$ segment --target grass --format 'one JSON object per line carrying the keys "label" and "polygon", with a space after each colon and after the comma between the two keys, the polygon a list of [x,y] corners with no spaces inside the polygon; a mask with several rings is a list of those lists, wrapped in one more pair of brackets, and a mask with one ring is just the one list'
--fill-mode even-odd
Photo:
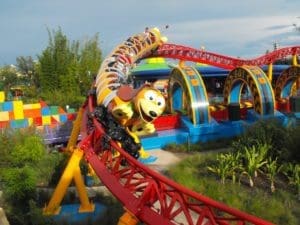
{"label": "grass", "polygon": [[232,207],[239,209],[248,213],[272,222],[276,224],[284,224],[295,225],[300,224],[300,202],[297,201],[295,193],[288,192],[283,189],[278,189],[275,193],[271,194],[268,190],[256,187],[252,188],[242,184],[232,184],[231,180],[226,180],[226,184],[222,185],[219,179],[207,170],[207,166],[216,163],[216,153],[208,153],[206,154],[193,154],[193,156],[187,158],[169,169],[168,174],[177,182],[199,193],[203,194],[216,200],[224,203]]}

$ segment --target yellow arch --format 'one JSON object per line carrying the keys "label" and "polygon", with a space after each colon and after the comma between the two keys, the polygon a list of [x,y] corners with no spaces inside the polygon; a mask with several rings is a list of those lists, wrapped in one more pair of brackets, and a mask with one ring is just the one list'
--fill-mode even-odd
{"label": "yellow arch", "polygon": [[[184,101],[186,101],[186,106],[188,110],[188,115],[192,121],[194,125],[204,123],[210,123],[209,103],[206,88],[202,78],[196,69],[192,67],[186,66],[182,64],[172,70],[169,80],[168,92],[169,100],[169,108],[172,112],[176,111],[174,105],[181,103],[181,109],[184,104]],[[180,92],[177,91],[180,90]]]}
{"label": "yellow arch", "polygon": [[300,78],[300,66],[291,66],[282,72],[280,76],[278,78],[276,82],[275,89],[275,96],[276,100],[278,100],[282,98],[286,98],[290,96],[291,95],[293,91],[293,87],[295,88],[297,82]]}
{"label": "yellow arch", "polygon": [[274,93],[273,93],[271,84],[268,78],[264,72],[258,67],[254,66],[241,66],[231,71],[226,79],[224,87],[224,101],[226,104],[235,103],[240,103],[241,90],[244,84],[248,85],[252,93],[254,102],[253,103],[254,109],[258,114],[263,115],[270,115],[274,114],[275,102]]}

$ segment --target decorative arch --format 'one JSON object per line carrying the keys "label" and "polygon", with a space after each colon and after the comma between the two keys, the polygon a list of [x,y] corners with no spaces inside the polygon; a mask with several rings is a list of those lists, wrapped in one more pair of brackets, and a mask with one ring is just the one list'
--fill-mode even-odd
{"label": "decorative arch", "polygon": [[282,72],[280,76],[278,78],[276,82],[275,89],[275,99],[277,100],[283,98],[287,98],[293,93],[293,89],[295,89],[297,80],[300,79],[300,66],[291,66]]}
{"label": "decorative arch", "polygon": [[208,123],[210,122],[209,103],[205,86],[202,78],[198,72],[195,68],[183,65],[185,66],[178,67],[173,69],[170,75],[168,89],[169,103],[169,107],[172,112],[179,110],[186,110],[189,118],[190,118],[194,125],[199,124]]}
{"label": "decorative arch", "polygon": [[253,98],[253,103],[254,109],[258,114],[263,115],[274,115],[274,110],[275,102],[271,84],[268,79],[266,75],[259,67],[255,66],[241,66],[231,71],[226,79],[224,87],[224,101],[226,104],[235,103],[240,103],[241,97],[241,93],[243,85],[247,85],[251,91]]}

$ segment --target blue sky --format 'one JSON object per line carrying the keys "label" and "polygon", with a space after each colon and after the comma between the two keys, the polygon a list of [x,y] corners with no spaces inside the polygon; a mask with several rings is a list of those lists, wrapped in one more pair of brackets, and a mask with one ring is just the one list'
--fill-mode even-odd
{"label": "blue sky", "polygon": [[56,29],[60,26],[70,40],[83,40],[87,37],[92,37],[95,33],[99,33],[100,39],[100,45],[105,55],[109,53],[116,45],[132,34],[142,32],[146,26],[150,27],[155,26],[163,28],[167,23],[170,27],[162,32],[168,37],[169,42],[199,48],[204,45],[207,50],[226,55],[243,57],[248,58],[258,56],[264,53],[268,49],[272,49],[273,42],[278,42],[280,46],[300,45],[300,34],[295,31],[293,24],[300,25],[300,0],[210,0],[206,1],[196,0],[186,0],[182,1],[174,0],[89,0],[82,1],[75,0],[0,0],[0,65],[15,63],[16,56],[31,56],[35,58],[47,46],[48,40],[47,28]]}

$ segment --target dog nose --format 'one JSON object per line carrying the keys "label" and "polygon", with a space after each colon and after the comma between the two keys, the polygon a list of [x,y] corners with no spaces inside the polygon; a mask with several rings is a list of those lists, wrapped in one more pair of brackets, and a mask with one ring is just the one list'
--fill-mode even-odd
{"label": "dog nose", "polygon": [[151,111],[149,112],[152,117],[157,117],[157,113],[153,111]]}

